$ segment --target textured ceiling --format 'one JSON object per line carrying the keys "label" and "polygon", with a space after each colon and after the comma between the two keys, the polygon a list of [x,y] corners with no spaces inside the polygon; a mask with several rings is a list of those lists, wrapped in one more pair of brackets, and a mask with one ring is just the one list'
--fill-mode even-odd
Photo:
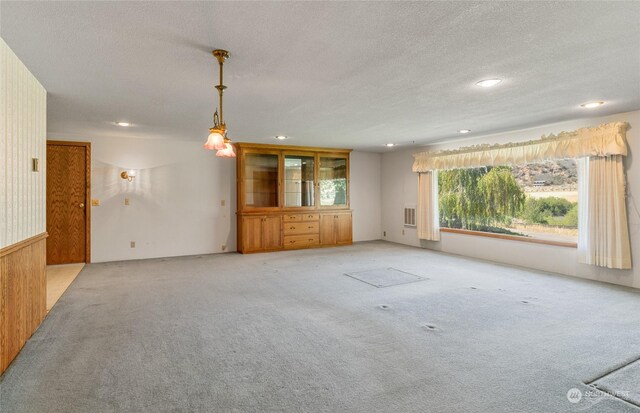
{"label": "textured ceiling", "polygon": [[[471,136],[572,119],[640,109],[640,2],[416,2],[266,2],[183,3],[151,2],[1,2],[0,7],[0,35],[48,90],[48,131],[50,136],[167,138],[205,141],[216,104],[217,65],[210,53],[213,48],[225,48],[233,54],[225,65],[225,117],[232,140],[275,143],[274,136],[281,133],[291,137],[287,144],[382,150],[386,142],[409,145],[459,137],[457,129],[469,128]],[[503,77],[503,83],[493,89],[481,89],[473,83],[488,77]],[[578,105],[591,100],[606,100],[606,106],[588,111]],[[135,127],[123,128],[112,125],[115,120],[129,120]]]}

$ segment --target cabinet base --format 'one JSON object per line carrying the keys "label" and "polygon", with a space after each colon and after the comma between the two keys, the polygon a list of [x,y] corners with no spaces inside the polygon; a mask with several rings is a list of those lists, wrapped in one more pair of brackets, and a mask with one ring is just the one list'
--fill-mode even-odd
{"label": "cabinet base", "polygon": [[329,248],[344,247],[354,245],[350,241],[349,243],[345,243],[330,245],[316,245],[304,246],[292,248],[283,248],[259,250],[252,250],[246,251],[238,250],[237,252],[240,254],[253,254],[264,253],[277,252],[297,250],[314,249]]}

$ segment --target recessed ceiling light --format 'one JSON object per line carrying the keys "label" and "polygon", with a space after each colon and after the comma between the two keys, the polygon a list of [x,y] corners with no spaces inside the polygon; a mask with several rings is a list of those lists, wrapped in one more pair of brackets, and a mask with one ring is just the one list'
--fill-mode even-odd
{"label": "recessed ceiling light", "polygon": [[393,143],[388,143],[384,145],[387,147],[392,147],[396,145]]}
{"label": "recessed ceiling light", "polygon": [[279,135],[275,137],[275,139],[282,140],[288,139],[286,138],[288,137],[283,135]]}
{"label": "recessed ceiling light", "polygon": [[472,131],[469,129],[460,129],[458,132],[462,134],[466,134]]}
{"label": "recessed ceiling light", "polygon": [[588,102],[580,105],[581,107],[586,108],[595,108],[599,106],[604,105],[605,102],[601,101],[596,101],[592,102]]}
{"label": "recessed ceiling light", "polygon": [[128,122],[115,122],[115,124],[119,126],[126,127],[130,126],[130,123]]}
{"label": "recessed ceiling light", "polygon": [[488,88],[496,85],[502,82],[502,79],[496,78],[492,79],[488,79],[482,80],[477,82],[476,85],[484,88]]}

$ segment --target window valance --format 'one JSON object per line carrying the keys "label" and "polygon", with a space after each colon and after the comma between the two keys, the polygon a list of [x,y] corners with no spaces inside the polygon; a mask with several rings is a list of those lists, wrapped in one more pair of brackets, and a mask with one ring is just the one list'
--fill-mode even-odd
{"label": "window valance", "polygon": [[553,159],[588,157],[601,157],[613,155],[627,155],[626,132],[629,125],[625,122],[613,122],[590,128],[583,128],[570,132],[562,132],[557,135],[552,134],[535,140],[504,144],[488,145],[480,145],[452,150],[444,150],[432,152],[427,151],[414,154],[413,172],[418,172],[487,166],[522,164]]}

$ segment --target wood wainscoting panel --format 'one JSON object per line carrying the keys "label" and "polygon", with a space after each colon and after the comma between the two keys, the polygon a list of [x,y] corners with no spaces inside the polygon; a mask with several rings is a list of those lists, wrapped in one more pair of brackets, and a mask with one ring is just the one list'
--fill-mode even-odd
{"label": "wood wainscoting panel", "polygon": [[43,320],[46,314],[46,233],[45,233],[0,250],[0,375],[6,369]]}

